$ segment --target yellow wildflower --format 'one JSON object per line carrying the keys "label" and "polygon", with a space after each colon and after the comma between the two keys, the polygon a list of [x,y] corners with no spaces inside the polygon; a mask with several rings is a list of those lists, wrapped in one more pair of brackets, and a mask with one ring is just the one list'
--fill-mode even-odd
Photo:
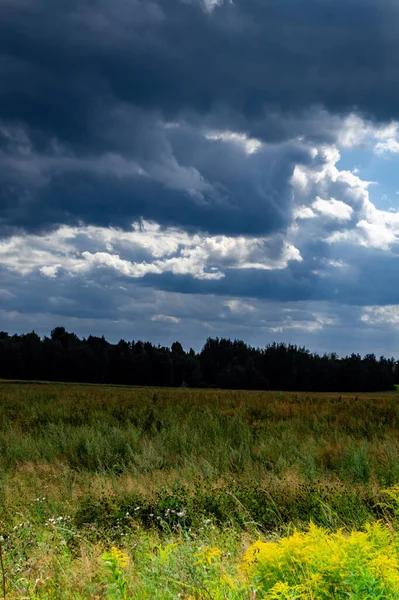
{"label": "yellow wildflower", "polygon": [[196,565],[202,564],[206,564],[211,565],[214,560],[220,557],[222,553],[220,549],[218,548],[206,547],[200,552],[194,555],[198,557],[198,561],[196,561]]}

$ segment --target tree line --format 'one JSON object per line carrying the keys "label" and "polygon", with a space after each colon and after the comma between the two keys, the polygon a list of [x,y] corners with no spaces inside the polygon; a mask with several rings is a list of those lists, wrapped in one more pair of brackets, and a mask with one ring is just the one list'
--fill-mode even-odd
{"label": "tree line", "polygon": [[58,327],[51,331],[50,337],[40,338],[35,332],[19,335],[0,332],[0,379],[11,379],[98,383],[149,386],[167,386],[210,387],[232,389],[311,391],[351,391],[355,392],[391,390],[399,380],[399,361],[369,354],[363,357],[358,354],[342,357],[334,353],[319,355],[297,345],[273,343],[263,348],[254,348],[240,340],[233,340],[222,338],[208,338],[200,353],[190,349],[187,353],[179,342],[172,343],[171,348],[153,344],[149,342],[120,340],[117,344],[111,344],[102,337],[91,336],[81,339],[75,334],[66,331],[64,327]]}

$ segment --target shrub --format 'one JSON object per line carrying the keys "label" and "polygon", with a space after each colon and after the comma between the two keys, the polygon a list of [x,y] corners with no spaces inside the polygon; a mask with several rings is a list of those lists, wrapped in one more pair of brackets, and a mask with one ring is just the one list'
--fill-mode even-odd
{"label": "shrub", "polygon": [[262,598],[316,598],[320,600],[334,598],[370,599],[375,598],[393,599],[398,597],[399,583],[399,537],[384,524],[376,522],[365,527],[364,531],[353,531],[347,535],[341,530],[336,533],[332,533],[311,523],[308,532],[302,533],[297,531],[292,535],[274,542],[266,542],[258,541],[247,550],[244,557],[243,570],[255,585]]}

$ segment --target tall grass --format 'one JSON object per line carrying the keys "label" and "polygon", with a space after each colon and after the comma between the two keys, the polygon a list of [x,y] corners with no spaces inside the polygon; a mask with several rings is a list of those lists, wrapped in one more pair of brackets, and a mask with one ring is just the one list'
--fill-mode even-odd
{"label": "tall grass", "polygon": [[[195,555],[204,546],[222,547],[222,561],[217,562],[220,577],[236,577],[237,561],[231,563],[229,554],[238,557],[248,543],[260,535],[271,538],[292,533],[294,527],[305,531],[310,521],[329,530],[360,528],[374,519],[392,520],[397,518],[392,506],[384,504],[383,488],[399,484],[399,405],[396,393],[366,395],[306,394],[177,389],[142,389],[102,386],[0,384],[0,534],[5,553],[9,597],[56,598],[110,597],[119,588],[100,567],[100,556],[112,546],[127,548],[130,558],[128,585],[117,581],[129,597],[208,597],[194,594],[193,589],[209,589],[209,566],[194,568]],[[145,554],[159,557],[160,549],[177,540],[180,548],[171,551],[167,579],[160,564]],[[223,584],[223,598],[252,597],[250,587],[232,588]],[[142,571],[152,573],[147,579],[134,570],[138,555]],[[83,585],[76,573],[87,570]],[[228,531],[228,543],[224,544],[222,530]],[[178,569],[185,573],[183,582],[179,580]]]}
{"label": "tall grass", "polygon": [[[230,474],[261,478],[267,474],[283,475],[293,471],[309,480],[329,476],[362,483],[392,481],[395,477],[395,466],[398,449],[399,414],[396,394],[368,396],[308,395],[243,392],[176,390],[140,390],[125,388],[66,386],[13,386],[0,384],[0,466],[2,470],[13,470],[28,462],[58,462],[78,471],[141,474],[165,471],[191,470],[193,477],[204,472],[217,478]],[[386,474],[387,462],[391,473]]]}

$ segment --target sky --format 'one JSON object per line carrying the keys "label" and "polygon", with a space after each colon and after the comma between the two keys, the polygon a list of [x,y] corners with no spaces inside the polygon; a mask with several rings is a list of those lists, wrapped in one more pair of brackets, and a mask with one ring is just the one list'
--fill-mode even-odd
{"label": "sky", "polygon": [[103,335],[111,341],[140,339],[167,345],[179,339],[186,348],[200,349],[207,337],[226,336],[261,347],[273,341],[304,345],[313,351],[399,356],[399,3],[395,0],[43,0],[0,0],[0,331],[48,333],[59,324],[81,336]]}

